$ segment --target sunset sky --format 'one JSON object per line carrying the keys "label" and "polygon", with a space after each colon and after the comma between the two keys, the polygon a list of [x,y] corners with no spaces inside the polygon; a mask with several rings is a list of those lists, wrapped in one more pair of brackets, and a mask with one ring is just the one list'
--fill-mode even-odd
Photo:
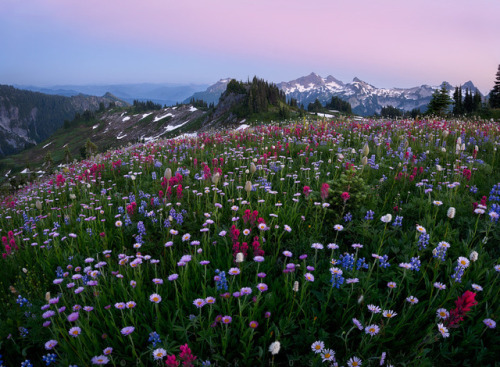
{"label": "sunset sky", "polygon": [[378,87],[409,87],[425,84],[437,85],[445,80],[455,85],[471,80],[486,94],[491,90],[500,60],[500,0],[312,0],[308,1],[284,0],[67,0],[0,0],[0,84],[18,84],[44,86],[67,84],[110,84],[143,82],[202,83],[210,84],[226,76],[244,80],[255,75],[273,82],[289,81],[313,71],[323,76],[331,75],[348,83],[355,76]]}

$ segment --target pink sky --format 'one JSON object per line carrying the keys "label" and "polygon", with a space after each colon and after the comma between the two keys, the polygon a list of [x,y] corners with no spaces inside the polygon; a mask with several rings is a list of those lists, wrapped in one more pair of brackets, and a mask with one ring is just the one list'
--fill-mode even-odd
{"label": "pink sky", "polygon": [[348,82],[355,76],[379,87],[408,87],[423,84],[440,84],[444,79],[454,86],[471,79],[484,93],[491,89],[500,59],[500,0],[429,0],[415,1],[391,0],[319,0],[315,1],[247,0],[178,1],[164,0],[133,1],[129,0],[1,0],[0,5],[0,36],[9,38],[0,55],[0,83],[38,84],[146,82],[193,82],[210,83],[227,76],[243,79],[256,75],[275,82],[290,80],[314,71],[324,76],[329,74]]}

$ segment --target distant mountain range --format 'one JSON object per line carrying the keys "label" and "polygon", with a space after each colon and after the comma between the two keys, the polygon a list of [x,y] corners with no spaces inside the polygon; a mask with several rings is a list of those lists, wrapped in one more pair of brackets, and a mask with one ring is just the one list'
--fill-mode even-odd
{"label": "distant mountain range", "polygon": [[101,102],[106,108],[111,102],[121,107],[128,104],[109,93],[105,93],[102,97],[90,96],[80,94],[69,97],[41,93],[17,89],[11,86],[0,85],[0,156],[16,153],[45,139],[62,126],[65,120],[72,120],[76,114],[88,110],[93,111],[99,109]]}
{"label": "distant mountain range", "polygon": [[[345,83],[330,75],[324,78],[314,72],[306,76],[287,82],[282,82],[277,85],[280,90],[284,91],[287,97],[295,99],[306,108],[308,104],[313,102],[317,99],[324,104],[330,101],[333,95],[350,103],[354,113],[365,116],[380,112],[382,108],[390,105],[405,111],[409,111],[416,108],[425,111],[433,93],[439,86],[423,85],[411,88],[378,88],[357,78],[350,83]],[[195,94],[191,97],[208,101],[217,101],[231,79],[226,77],[210,87],[204,92]],[[475,92],[476,87],[469,81],[462,85],[463,96],[467,88]],[[451,84],[444,82],[451,95],[453,94],[454,88]]]}
{"label": "distant mountain range", "polygon": [[61,85],[49,87],[43,87],[19,85],[14,85],[16,88],[54,95],[58,95],[70,97],[82,94],[100,96],[109,93],[122,100],[131,103],[135,100],[145,101],[150,100],[156,103],[169,106],[181,103],[187,98],[198,92],[205,90],[210,85],[206,84],[184,84],[164,83],[160,84],[150,83],[142,83],[138,84],[125,84],[103,85]]}

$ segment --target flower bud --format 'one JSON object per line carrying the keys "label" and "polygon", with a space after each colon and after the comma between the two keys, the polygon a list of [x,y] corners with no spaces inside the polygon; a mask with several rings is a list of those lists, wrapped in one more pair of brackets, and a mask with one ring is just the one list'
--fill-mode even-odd
{"label": "flower bud", "polygon": [[239,252],[240,253],[237,253],[235,262],[238,263],[240,263],[244,261],[244,257],[243,253]]}
{"label": "flower bud", "polygon": [[250,165],[250,170],[251,174],[254,174],[255,173],[257,169],[254,163],[252,162]]}
{"label": "flower bud", "polygon": [[245,185],[245,188],[244,188],[247,193],[249,193],[252,189],[252,185],[251,181],[247,181]]}
{"label": "flower bud", "polygon": [[447,214],[448,218],[453,219],[455,215],[456,211],[454,207],[450,207],[447,212]]}
{"label": "flower bud", "polygon": [[42,203],[38,200],[37,199],[35,206],[36,204],[36,208],[39,210],[43,209],[42,208]]}
{"label": "flower bud", "polygon": [[363,148],[362,154],[366,157],[369,153],[369,147],[367,143],[366,143]]}
{"label": "flower bud", "polygon": [[362,294],[358,299],[358,304],[361,304],[363,302],[364,298],[364,297]]}
{"label": "flower bud", "polygon": [[363,166],[367,165],[368,161],[366,156],[364,156],[361,161],[361,162]]}
{"label": "flower bud", "polygon": [[22,271],[26,274],[28,271],[26,268],[22,268]]}
{"label": "flower bud", "polygon": [[48,302],[51,298],[51,296],[50,292],[46,292],[45,296],[45,300]]}
{"label": "flower bud", "polygon": [[472,251],[469,257],[469,259],[473,262],[477,261],[478,257],[478,253],[476,251]]}
{"label": "flower bud", "polygon": [[170,180],[172,177],[172,172],[170,168],[166,168],[165,172],[164,173],[164,177],[168,180]]}
{"label": "flower bud", "polygon": [[294,292],[298,292],[299,290],[299,282],[297,281],[295,281],[293,286],[293,290]]}
{"label": "flower bud", "polygon": [[218,183],[220,178],[220,174],[219,173],[215,173],[212,177],[212,184],[213,182],[216,186],[217,184]]}

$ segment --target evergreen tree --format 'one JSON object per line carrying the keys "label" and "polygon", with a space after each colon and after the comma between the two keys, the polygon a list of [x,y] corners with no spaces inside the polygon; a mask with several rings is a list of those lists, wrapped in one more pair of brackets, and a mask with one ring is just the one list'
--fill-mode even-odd
{"label": "evergreen tree", "polygon": [[68,146],[65,147],[64,156],[64,162],[65,160],[66,164],[69,164],[71,162],[72,158],[72,156]]}
{"label": "evergreen tree", "polygon": [[94,143],[89,140],[88,138],[85,144],[85,152],[86,158],[90,158],[92,155],[97,153],[97,147]]}
{"label": "evergreen tree", "polygon": [[481,109],[482,105],[482,101],[480,93],[476,87],[475,93],[473,99],[473,111],[475,112],[479,112]]}
{"label": "evergreen tree", "polygon": [[430,102],[428,106],[428,113],[430,114],[445,115],[448,110],[449,105],[452,103],[450,97],[446,88],[445,83],[443,83],[440,89],[436,90],[433,94]]}
{"label": "evergreen tree", "polygon": [[462,87],[460,86],[461,87],[456,87],[453,96],[454,103],[453,112],[454,115],[462,115],[464,111],[463,110],[462,91]]}
{"label": "evergreen tree", "polygon": [[489,102],[491,108],[500,108],[500,66],[499,64],[498,69],[496,76],[495,84],[494,86],[490,93]]}
{"label": "evergreen tree", "polygon": [[47,152],[47,153],[44,158],[44,164],[43,164],[45,169],[49,174],[53,172],[54,161],[50,152],[51,151]]}
{"label": "evergreen tree", "polygon": [[472,94],[470,93],[468,89],[466,91],[466,96],[465,94],[463,105],[465,114],[469,114],[473,112],[473,101]]}

